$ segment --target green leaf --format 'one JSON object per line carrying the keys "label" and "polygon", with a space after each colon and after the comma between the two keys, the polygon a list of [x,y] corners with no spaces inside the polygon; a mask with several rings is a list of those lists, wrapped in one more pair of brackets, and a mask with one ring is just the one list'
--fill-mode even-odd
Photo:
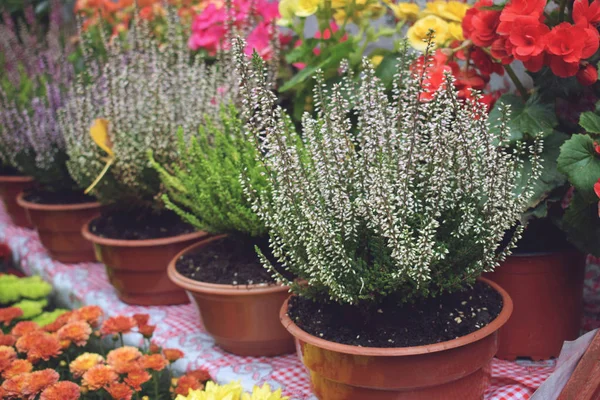
{"label": "green leaf", "polygon": [[589,111],[581,114],[580,116],[579,125],[589,133],[593,133],[600,134],[600,116],[599,116],[593,112]]}
{"label": "green leaf", "polygon": [[[520,96],[512,94],[505,94],[497,101],[495,106],[489,116],[490,121],[497,121],[502,117],[501,112],[501,104],[510,105],[511,113],[511,117],[508,126],[510,133],[509,137],[511,141],[534,138],[538,136],[545,137],[551,135],[555,127],[558,123],[555,113],[551,105],[542,103],[537,96],[532,96],[525,104]],[[493,125],[492,130],[497,131],[498,127]]]}
{"label": "green leaf", "polygon": [[597,257],[600,256],[600,218],[598,214],[598,201],[591,202],[576,190],[572,199],[560,223],[562,229],[566,232],[568,240],[582,252],[588,254],[592,254]]}
{"label": "green leaf", "polygon": [[398,54],[391,53],[385,56],[384,58],[376,69],[376,74],[387,88],[391,88],[394,80],[394,75],[397,71],[398,58]]}
{"label": "green leaf", "polygon": [[594,185],[600,177],[600,159],[595,151],[593,139],[588,135],[577,134],[573,136],[562,145],[558,161],[558,170],[567,175],[569,181],[582,195],[590,200],[596,198],[593,189]]}

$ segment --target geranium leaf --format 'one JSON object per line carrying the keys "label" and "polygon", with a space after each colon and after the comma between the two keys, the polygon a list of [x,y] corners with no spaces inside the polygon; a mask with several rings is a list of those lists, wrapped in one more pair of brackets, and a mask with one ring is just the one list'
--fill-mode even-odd
{"label": "geranium leaf", "polygon": [[[497,101],[496,105],[489,115],[490,121],[498,121],[501,117],[501,104],[510,105],[511,117],[508,126],[510,130],[510,140],[514,141],[523,139],[532,138],[539,136],[544,137],[548,136],[553,133],[554,128],[558,123],[555,113],[550,105],[544,104],[540,102],[538,96],[533,96],[525,103],[520,96],[512,94],[505,94]],[[494,130],[499,129],[496,126]]]}
{"label": "geranium leaf", "polygon": [[573,136],[562,145],[558,161],[558,170],[567,175],[568,179],[575,188],[584,196],[592,201],[595,197],[593,190],[594,185],[600,177],[600,159],[595,151],[593,139],[588,135],[577,134]]}
{"label": "geranium leaf", "polygon": [[590,112],[585,112],[580,115],[579,125],[589,133],[593,133],[600,134],[600,116],[599,116],[593,112],[589,111]]}

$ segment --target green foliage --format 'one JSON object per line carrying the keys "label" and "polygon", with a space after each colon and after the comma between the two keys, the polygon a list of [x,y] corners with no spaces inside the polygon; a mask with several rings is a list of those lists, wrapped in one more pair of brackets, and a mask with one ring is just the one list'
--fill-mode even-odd
{"label": "green foliage", "polygon": [[[532,96],[524,103],[522,98],[514,94],[504,94],[497,102],[494,108],[489,115],[490,120],[498,120],[501,116],[501,111],[503,106],[510,106],[511,112],[511,117],[508,126],[510,130],[510,141],[524,140],[529,140],[538,137],[545,137],[551,135],[558,123],[555,113],[551,105],[547,104],[541,102],[539,96]],[[496,134],[498,128],[491,130]]]}
{"label": "green foliage", "polygon": [[582,196],[592,200],[597,199],[592,188],[600,176],[600,159],[594,148],[594,140],[588,135],[577,134],[572,136],[561,148],[560,156],[558,158],[558,170],[567,175],[569,181]]}
{"label": "green foliage", "polygon": [[599,116],[593,112],[585,112],[580,115],[580,126],[584,129],[589,133],[600,134],[600,116]]}
{"label": "green foliage", "polygon": [[249,182],[253,189],[268,192],[268,186],[264,177],[264,169],[256,160],[256,151],[254,146],[246,136],[243,130],[243,123],[233,105],[222,108],[217,121],[207,118],[204,125],[200,126],[198,134],[186,140],[181,129],[178,135],[179,152],[181,156],[180,162],[163,167],[150,155],[152,164],[160,176],[167,193],[162,196],[167,208],[174,211],[186,221],[200,229],[213,233],[240,233],[255,237],[267,234],[264,225],[252,209],[251,205],[246,198],[240,177]]}

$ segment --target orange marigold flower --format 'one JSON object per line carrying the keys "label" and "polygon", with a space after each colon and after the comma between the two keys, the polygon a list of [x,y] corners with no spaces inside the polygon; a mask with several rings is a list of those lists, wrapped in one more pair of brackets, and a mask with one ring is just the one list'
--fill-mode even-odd
{"label": "orange marigold flower", "polygon": [[139,333],[140,333],[146,338],[151,338],[153,334],[156,327],[157,326],[151,325],[140,325],[138,329]]}
{"label": "orange marigold flower", "polygon": [[114,400],[131,400],[133,393],[131,389],[127,384],[123,383],[113,383],[105,388],[107,392],[111,395]]}
{"label": "orange marigold flower", "polygon": [[161,371],[162,370],[169,365],[169,361],[160,354],[154,354],[150,355],[146,355],[142,356],[140,360],[140,364],[141,368],[145,369],[149,369],[157,371]]}
{"label": "orange marigold flower", "polygon": [[35,363],[40,360],[48,361],[49,359],[62,354],[62,347],[60,341],[55,336],[43,331],[35,331],[26,334],[18,339],[16,343],[16,347],[19,352],[27,354],[27,358],[30,362]]}
{"label": "orange marigold flower", "polygon": [[186,376],[192,376],[199,380],[201,382],[205,382],[212,379],[209,373],[206,369],[196,369],[198,370],[191,371],[187,373],[186,372]]}
{"label": "orange marigold flower", "polygon": [[178,379],[177,383],[177,387],[175,388],[174,393],[178,395],[187,396],[190,390],[200,390],[204,388],[204,384],[194,377],[195,376],[185,375]]}
{"label": "orange marigold flower", "polygon": [[30,373],[25,373],[16,376],[10,379],[5,380],[2,385],[2,388],[5,393],[3,399],[6,398],[22,398],[25,393],[25,388],[29,381],[30,377]]}
{"label": "orange marigold flower", "polygon": [[86,345],[92,332],[90,325],[84,321],[74,321],[76,322],[71,322],[59,329],[57,333],[60,340],[67,340],[75,343],[75,345],[80,347]]}
{"label": "orange marigold flower", "polygon": [[91,391],[98,390],[105,387],[118,380],[118,375],[112,367],[108,365],[104,365],[100,364],[95,366],[91,368],[83,374],[82,381],[82,386]]}
{"label": "orange marigold flower", "polygon": [[15,307],[9,307],[5,308],[0,308],[0,322],[7,326],[15,319],[22,316],[23,315],[23,311],[19,308]]}
{"label": "orange marigold flower", "polygon": [[93,367],[104,362],[104,358],[98,354],[94,353],[83,353],[70,363],[69,368],[74,377],[78,378],[82,376],[86,372]]}
{"label": "orange marigold flower", "polygon": [[85,306],[78,309],[74,311],[74,315],[71,319],[71,322],[76,319],[85,321],[89,323],[93,327],[98,327],[100,320],[104,314],[103,310],[97,306],[89,305],[91,306]]}
{"label": "orange marigold flower", "polygon": [[128,373],[124,380],[127,384],[131,386],[134,390],[139,391],[141,390],[141,385],[149,381],[152,377],[147,371],[140,369],[134,370]]}
{"label": "orange marigold flower", "polygon": [[1,333],[0,334],[0,346],[14,346],[16,339],[14,336],[10,335],[5,335]]}
{"label": "orange marigold flower", "polygon": [[126,373],[139,368],[138,361],[142,356],[142,354],[137,348],[129,346],[123,346],[125,347],[118,348],[108,353],[107,358],[107,363],[113,367],[117,373],[121,374]]}
{"label": "orange marigold flower", "polygon": [[6,346],[0,346],[0,372],[4,371],[7,368],[12,364],[13,360],[15,360],[17,356],[16,352],[15,351],[12,347]]}
{"label": "orange marigold flower", "polygon": [[5,379],[9,379],[14,377],[20,374],[32,372],[33,367],[32,365],[28,360],[17,359],[12,362],[12,364],[2,372],[2,377]]}
{"label": "orange marigold flower", "polygon": [[17,338],[34,331],[40,330],[40,328],[38,324],[32,321],[21,321],[14,326],[11,331],[11,334]]}
{"label": "orange marigold flower", "polygon": [[160,353],[161,351],[161,350],[160,346],[159,346],[153,342],[152,341],[149,347],[149,352],[152,354]]}
{"label": "orange marigold flower", "polygon": [[45,389],[58,381],[60,375],[55,371],[50,369],[46,369],[30,373],[24,373],[7,380],[3,383],[2,387],[7,393],[9,398],[27,399],[32,400]]}
{"label": "orange marigold flower", "polygon": [[60,315],[55,321],[49,324],[44,326],[43,329],[44,330],[48,332],[56,332],[62,327],[70,321],[74,314],[74,311],[69,311],[65,313]]}
{"label": "orange marigold flower", "polygon": [[120,316],[112,317],[104,321],[101,328],[102,334],[107,335],[122,333],[129,333],[137,325],[136,321],[132,317]]}
{"label": "orange marigold flower", "polygon": [[134,314],[133,317],[135,320],[138,326],[139,327],[143,326],[148,325],[149,319],[150,318],[148,314]]}
{"label": "orange marigold flower", "polygon": [[173,348],[166,348],[168,349],[163,349],[163,354],[168,361],[170,362],[174,362],[184,357],[184,353],[181,350]]}
{"label": "orange marigold flower", "polygon": [[40,400],[78,400],[80,397],[80,389],[78,385],[72,382],[66,381],[60,381],[50,386],[43,391],[40,397]]}

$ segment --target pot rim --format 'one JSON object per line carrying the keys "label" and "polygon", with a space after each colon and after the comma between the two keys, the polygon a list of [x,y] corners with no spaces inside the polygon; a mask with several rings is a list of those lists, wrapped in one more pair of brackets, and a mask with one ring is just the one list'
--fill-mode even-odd
{"label": "pot rim", "polygon": [[71,211],[92,209],[101,207],[101,203],[97,202],[91,202],[71,204],[42,204],[30,202],[24,199],[25,192],[21,192],[17,197],[17,203],[22,207],[26,209],[38,210],[43,211]]}
{"label": "pot rim", "polygon": [[209,237],[184,249],[175,256],[170,262],[167,271],[168,275],[172,282],[186,290],[192,292],[221,295],[239,296],[254,295],[282,292],[289,292],[289,287],[277,284],[262,284],[240,285],[217,284],[198,281],[188,278],[179,273],[176,268],[176,263],[179,258],[185,254],[207,245],[214,241],[227,237],[226,233]]}
{"label": "pot rim", "polygon": [[280,319],[285,328],[297,339],[323,349],[339,353],[363,356],[377,356],[381,357],[398,356],[406,356],[419,355],[443,351],[461,347],[480,340],[494,333],[507,322],[513,311],[513,303],[507,292],[495,283],[481,276],[477,279],[488,284],[502,296],[503,304],[502,310],[498,316],[486,326],[470,334],[448,341],[427,345],[391,348],[363,347],[337,343],[316,337],[306,332],[297,326],[287,314],[288,302],[293,295],[286,299],[280,311]]}
{"label": "pot rim", "polygon": [[163,246],[187,241],[202,238],[208,235],[206,232],[200,231],[193,232],[181,235],[155,239],[133,240],[113,239],[101,237],[93,233],[89,230],[89,226],[92,221],[98,217],[94,217],[84,224],[81,230],[81,234],[88,240],[95,244],[100,245],[116,247],[125,247],[129,248],[140,247],[146,247]]}
{"label": "pot rim", "polygon": [[34,178],[30,176],[8,175],[0,175],[0,183],[29,183],[34,181]]}

